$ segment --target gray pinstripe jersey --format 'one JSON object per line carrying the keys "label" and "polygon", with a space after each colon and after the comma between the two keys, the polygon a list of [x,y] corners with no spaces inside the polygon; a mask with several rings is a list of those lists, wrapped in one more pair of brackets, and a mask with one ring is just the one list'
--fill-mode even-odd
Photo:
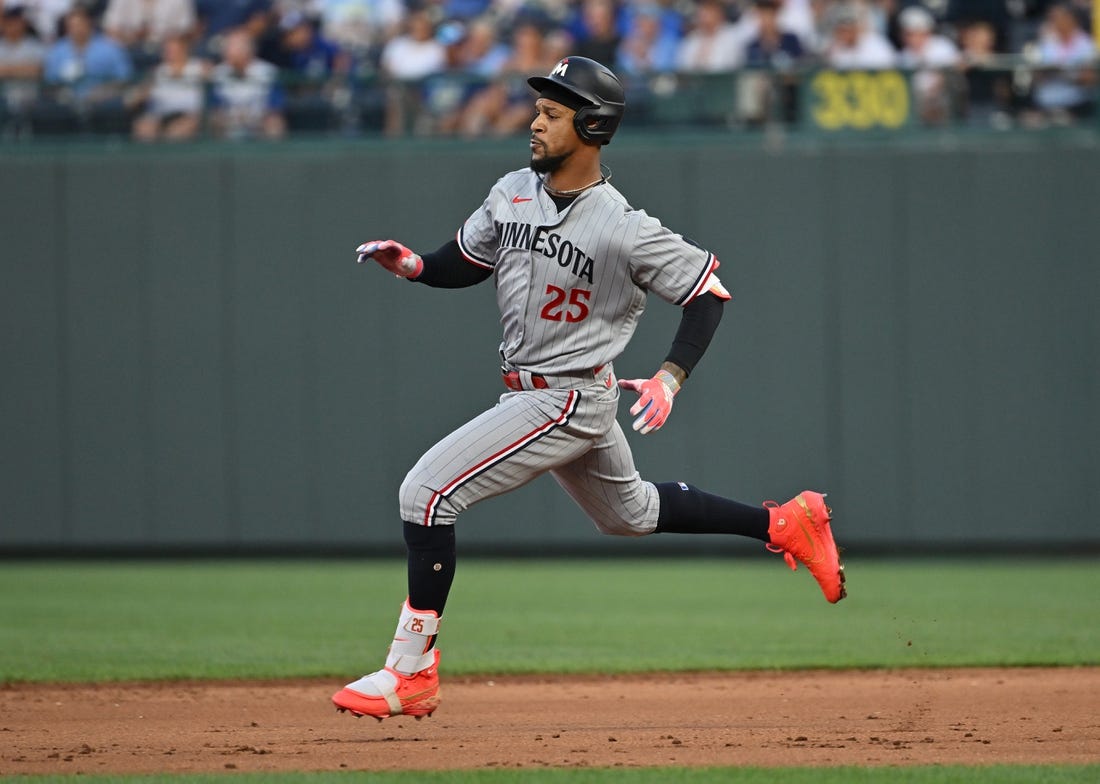
{"label": "gray pinstripe jersey", "polygon": [[717,262],[713,254],[690,243],[641,210],[634,210],[614,187],[606,183],[583,192],[560,214],[535,173],[525,169],[507,173],[494,185],[484,203],[466,221],[458,232],[458,243],[467,261],[494,271],[503,331],[501,355],[512,366],[540,374],[576,373],[609,363],[625,349],[644,309],[648,290],[671,303],[682,306],[709,287]]}

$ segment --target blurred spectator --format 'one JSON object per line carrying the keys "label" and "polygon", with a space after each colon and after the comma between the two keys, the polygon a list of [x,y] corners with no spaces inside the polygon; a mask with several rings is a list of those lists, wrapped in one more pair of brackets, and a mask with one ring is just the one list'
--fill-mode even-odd
{"label": "blurred spectator", "polygon": [[496,26],[488,19],[478,19],[468,25],[457,21],[448,22],[440,26],[436,35],[437,39],[445,48],[445,66],[443,70],[427,77],[422,86],[422,111],[416,116],[414,132],[452,135],[460,130],[464,114],[471,99],[491,84],[501,72],[510,55],[508,48],[498,40]]}
{"label": "blurred spectator", "polygon": [[64,22],[65,36],[50,47],[45,59],[45,82],[67,87],[77,102],[86,106],[102,104],[120,99],[122,89],[132,76],[132,66],[127,53],[113,40],[97,31],[88,12],[78,5],[66,15]]}
{"label": "blurred spectator", "polygon": [[278,73],[276,67],[256,57],[252,36],[245,27],[231,32],[225,37],[223,61],[214,68],[213,77],[211,124],[216,135],[232,139],[256,138],[271,139],[281,138],[285,133],[286,126],[283,110],[284,98],[277,81]]}
{"label": "blurred spectator", "polygon": [[692,73],[718,73],[732,71],[741,65],[745,41],[737,27],[728,21],[724,5],[718,0],[700,0],[696,9],[692,28],[680,44],[677,55],[677,66],[679,70]]}
{"label": "blurred spectator", "polygon": [[783,29],[780,22],[780,0],[755,0],[754,7],[755,35],[745,48],[745,65],[752,69],[743,74],[738,88],[739,116],[750,124],[759,125],[776,115],[787,123],[793,123],[796,119],[798,78],[793,72],[806,53],[801,41],[795,33]]}
{"label": "blurred spectator", "polygon": [[469,31],[464,23],[453,20],[439,26],[436,38],[445,48],[445,66],[443,70],[427,77],[423,85],[425,111],[419,116],[420,126],[414,132],[448,135],[456,132],[464,104],[484,83],[473,72],[473,58],[477,56],[479,50],[471,49],[468,45]]}
{"label": "blurred spectator", "polygon": [[964,23],[960,29],[959,36],[962,47],[961,60],[965,83],[964,113],[968,123],[978,126],[1005,128],[1011,124],[1010,113],[1012,98],[1012,73],[998,64],[996,48],[997,33],[993,24],[983,19]]}
{"label": "blurred spectator", "polygon": [[221,55],[225,37],[232,31],[242,27],[248,30],[254,41],[259,41],[270,26],[272,6],[271,0],[194,0],[195,8],[199,21],[199,27],[205,52],[213,56]]}
{"label": "blurred spectator", "polygon": [[205,80],[209,73],[209,64],[191,56],[188,39],[184,34],[166,37],[162,45],[162,60],[142,89],[138,99],[144,104],[144,110],[133,123],[133,136],[136,140],[149,142],[158,140],[177,141],[193,139],[200,130],[205,98]]}
{"label": "blurred spectator", "polygon": [[576,55],[586,57],[609,67],[613,67],[621,39],[617,29],[616,8],[613,0],[583,0],[581,8],[581,27],[574,46]]}
{"label": "blurred spectator", "polygon": [[430,15],[427,11],[421,10],[410,14],[407,19],[406,32],[389,40],[383,49],[381,63],[386,74],[394,79],[406,81],[418,80],[442,69],[445,64],[445,47],[435,37],[435,29]]}
{"label": "blurred spectator", "polygon": [[[644,3],[633,10],[632,23],[626,36],[618,47],[616,62],[620,76],[633,76],[664,73],[676,69],[677,51],[680,40],[679,35],[664,24],[662,8],[655,3]],[[616,66],[608,64],[614,70]]]}
{"label": "blurred spectator", "polygon": [[960,61],[959,51],[951,40],[934,32],[935,21],[930,12],[921,6],[911,6],[904,9],[899,16],[898,23],[904,47],[899,56],[900,67],[912,70],[912,89],[917,115],[924,124],[936,125],[945,123],[949,119],[951,104],[951,78],[955,75],[954,68]]}
{"label": "blurred spectator", "polygon": [[393,81],[387,92],[385,130],[388,135],[400,135],[412,125],[421,111],[423,95],[417,82],[444,69],[446,62],[446,47],[436,39],[434,25],[428,11],[422,10],[410,13],[406,20],[406,32],[388,41],[382,51],[381,62],[383,73]]}
{"label": "blurred spectator", "polygon": [[63,34],[62,25],[63,18],[74,5],[74,0],[3,0],[2,4],[5,9],[17,7],[22,7],[27,20],[40,40],[45,43],[51,43]]}
{"label": "blurred spectator", "polygon": [[[803,50],[809,50],[817,39],[817,21],[815,15],[815,10],[819,11],[825,7],[825,3],[820,0],[775,0],[774,5],[777,26],[780,31],[794,34],[798,39]],[[742,39],[747,43],[758,36],[760,7],[750,0],[736,24]],[[892,3],[894,0],[885,0]]]}
{"label": "blurred spectator", "polygon": [[168,37],[192,33],[196,21],[194,0],[109,0],[102,22],[104,31],[121,44],[131,50],[157,51]]}
{"label": "blurred spectator", "polygon": [[778,26],[783,30],[795,34],[806,51],[816,44],[818,17],[826,4],[820,0],[779,0]]}
{"label": "blurred spectator", "polygon": [[319,28],[319,18],[297,9],[284,14],[278,28],[278,36],[274,62],[281,70],[287,95],[285,113],[289,129],[297,131],[328,131],[336,128],[339,116],[344,118],[346,128],[354,123],[350,86],[345,78],[351,70],[351,56],[324,37]]}
{"label": "blurred spectator", "polygon": [[756,33],[746,46],[744,59],[746,64],[752,67],[788,70],[797,64],[805,54],[805,49],[799,36],[783,27],[779,17],[780,0],[755,0],[754,4],[756,25]]}
{"label": "blurred spectator", "polygon": [[466,30],[466,36],[463,42],[464,52],[462,56],[466,71],[470,74],[485,78],[493,78],[501,72],[510,55],[508,47],[499,41],[496,25],[485,19],[479,19],[469,24]]}
{"label": "blurred spectator", "polygon": [[335,75],[346,74],[350,66],[350,57],[319,32],[317,20],[300,11],[291,11],[282,17],[278,26],[278,40],[274,56],[267,59],[294,79],[313,81],[325,80]]}
{"label": "blurred spectator", "polygon": [[388,40],[398,34],[406,12],[402,0],[318,0],[322,23],[322,32],[327,38],[343,48],[357,55],[362,55],[382,46]]}
{"label": "blurred spectator", "polygon": [[493,4],[492,0],[442,0],[442,17],[451,20],[473,20],[487,13]]}
{"label": "blurred spectator", "polygon": [[[30,32],[23,8],[19,6],[4,7],[0,21],[0,131],[21,134],[26,130],[27,112],[35,100],[38,92],[37,84],[42,74],[46,49]],[[11,117],[7,122],[3,119],[5,114]]]}
{"label": "blurred spectator", "polygon": [[843,70],[871,70],[892,68],[896,63],[897,54],[887,38],[882,34],[869,28],[862,8],[854,3],[844,2],[833,7],[827,15],[827,25],[831,31],[823,53],[824,62],[831,68]]}
{"label": "blurred spectator", "polygon": [[[554,27],[543,34],[542,52],[545,68],[548,72],[558,62],[573,52],[575,43],[573,38],[565,29]],[[530,123],[524,123],[525,130]]]}
{"label": "blurred spectator", "polygon": [[319,16],[320,10],[321,0],[274,0],[272,7],[272,11],[280,18],[284,17],[291,12],[295,11],[315,17]]}
{"label": "blurred spectator", "polygon": [[532,116],[532,94],[525,80],[530,76],[546,74],[560,58],[560,49],[553,46],[537,21],[526,19],[517,23],[512,34],[512,54],[502,68],[500,77],[489,86],[475,94],[466,107],[460,125],[461,131],[465,136],[504,135],[516,133],[529,126]]}
{"label": "blurred spectator", "polygon": [[1050,7],[1036,47],[1038,64],[1048,68],[1038,74],[1033,94],[1034,102],[1046,119],[1059,123],[1064,123],[1090,116],[1094,108],[1094,97],[1096,48],[1091,38],[1083,29],[1073,10],[1068,5],[1058,4]]}

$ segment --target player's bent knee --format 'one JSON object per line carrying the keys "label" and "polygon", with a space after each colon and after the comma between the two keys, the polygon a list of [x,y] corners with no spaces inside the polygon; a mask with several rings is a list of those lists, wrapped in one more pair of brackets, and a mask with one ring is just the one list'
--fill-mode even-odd
{"label": "player's bent knee", "polygon": [[444,525],[453,524],[459,511],[452,502],[433,489],[435,483],[415,466],[407,475],[401,485],[399,492],[399,510],[401,519],[425,525]]}

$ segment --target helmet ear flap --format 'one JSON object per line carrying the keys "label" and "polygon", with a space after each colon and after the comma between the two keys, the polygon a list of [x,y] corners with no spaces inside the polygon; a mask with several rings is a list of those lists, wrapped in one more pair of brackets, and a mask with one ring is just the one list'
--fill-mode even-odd
{"label": "helmet ear flap", "polygon": [[603,116],[599,106],[585,106],[576,110],[573,120],[574,128],[578,136],[585,141],[605,145],[609,143],[614,129],[608,130],[608,118]]}

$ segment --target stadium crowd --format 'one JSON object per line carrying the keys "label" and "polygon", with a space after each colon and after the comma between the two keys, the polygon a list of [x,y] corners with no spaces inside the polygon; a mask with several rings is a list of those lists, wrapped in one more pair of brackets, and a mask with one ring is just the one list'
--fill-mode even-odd
{"label": "stadium crowd", "polygon": [[797,119],[801,75],[814,66],[846,70],[902,69],[908,76],[916,114],[922,123],[966,122],[988,126],[1070,124],[1091,116],[1095,108],[1097,51],[1091,31],[1091,0],[563,0],[0,0],[0,138],[87,132],[129,134],[142,141],[191,139],[203,134],[226,138],[279,138],[291,131],[481,136],[522,133],[531,120],[531,99],[525,77],[545,73],[565,54],[580,54],[610,65],[626,82],[630,102],[644,123],[647,107],[685,87],[687,80],[736,73],[738,87],[728,100],[740,125]]}

